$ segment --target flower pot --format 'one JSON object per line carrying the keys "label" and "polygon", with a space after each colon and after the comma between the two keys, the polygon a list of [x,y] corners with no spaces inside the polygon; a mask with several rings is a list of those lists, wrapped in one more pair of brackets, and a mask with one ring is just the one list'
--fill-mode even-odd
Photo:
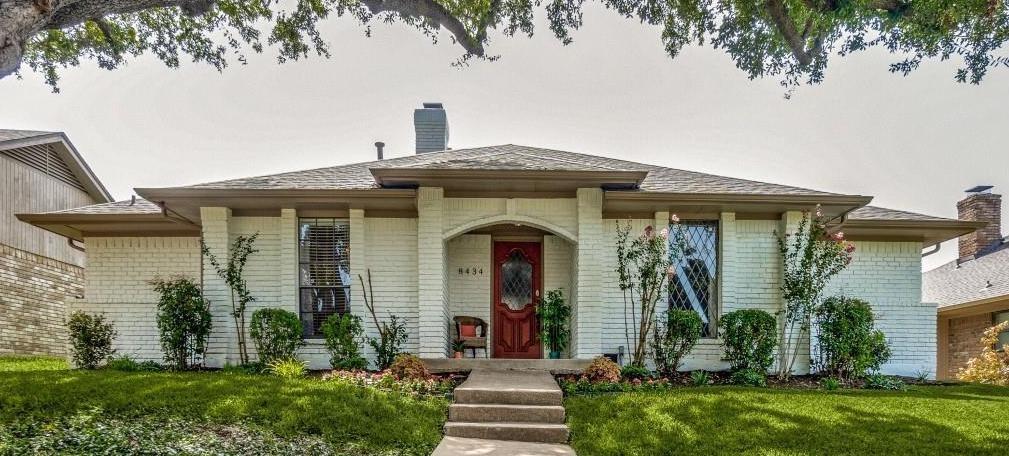
{"label": "flower pot", "polygon": [[561,353],[558,351],[550,351],[548,356],[550,360],[551,359],[560,359],[561,357]]}
{"label": "flower pot", "polygon": [[454,358],[457,359],[462,359],[464,354],[460,351],[458,351],[454,353]]}

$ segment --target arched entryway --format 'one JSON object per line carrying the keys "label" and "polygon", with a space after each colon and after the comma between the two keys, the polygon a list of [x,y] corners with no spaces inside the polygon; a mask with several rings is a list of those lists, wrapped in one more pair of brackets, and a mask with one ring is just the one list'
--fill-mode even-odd
{"label": "arched entryway", "polygon": [[[504,219],[472,224],[470,229],[454,233],[446,238],[446,284],[447,308],[451,325],[449,336],[450,341],[473,335],[473,328],[456,324],[456,317],[476,318],[486,322],[485,350],[477,350],[475,356],[482,357],[521,359],[535,359],[544,357],[545,352],[538,335],[539,324],[535,310],[540,298],[549,290],[559,289],[570,304],[573,294],[575,250],[574,236],[566,232],[559,233],[523,220]],[[465,356],[474,356],[473,351],[469,350]]]}

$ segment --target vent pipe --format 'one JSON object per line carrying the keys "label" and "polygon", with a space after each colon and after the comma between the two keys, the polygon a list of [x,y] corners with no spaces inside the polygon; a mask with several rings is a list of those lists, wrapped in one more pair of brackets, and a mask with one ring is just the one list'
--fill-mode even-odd
{"label": "vent pipe", "polygon": [[384,159],[384,151],[385,143],[381,141],[379,141],[374,143],[377,153],[377,160],[381,161],[382,160]]}

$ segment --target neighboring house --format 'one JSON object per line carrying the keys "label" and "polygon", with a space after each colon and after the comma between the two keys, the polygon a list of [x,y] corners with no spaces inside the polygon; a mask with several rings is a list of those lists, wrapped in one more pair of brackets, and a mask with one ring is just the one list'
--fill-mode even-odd
{"label": "neighboring house", "polygon": [[[677,269],[672,305],[697,309],[708,323],[706,333],[686,362],[686,368],[720,369],[726,367],[715,329],[721,314],[753,307],[775,313],[782,305],[779,283],[781,264],[774,233],[794,229],[804,212],[821,205],[824,213],[837,219],[858,249],[854,263],[831,285],[831,291],[871,301],[894,352],[886,371],[910,374],[922,369],[935,370],[935,306],[921,300],[921,249],[972,231],[977,224],[867,206],[872,197],[838,194],[679,170],[603,157],[515,145],[448,150],[448,125],[440,103],[415,111],[418,150],[413,156],[173,188],[137,188],[142,200],[99,205],[60,212],[22,215],[21,219],[85,242],[89,255],[84,310],[108,314],[119,328],[118,350],[142,359],[161,359],[154,317],[156,297],[147,281],[159,276],[184,275],[201,279],[214,316],[207,364],[214,367],[238,361],[228,288],[201,257],[200,239],[221,258],[238,235],[260,234],[245,274],[255,300],[249,308],[277,307],[301,314],[307,342],[300,355],[318,369],[328,365],[318,326],[329,315],[346,311],[365,316],[360,278],[369,270],[380,318],[393,314],[405,318],[410,332],[405,348],[426,358],[446,358],[456,331],[451,322],[456,315],[487,320],[490,358],[543,358],[536,334],[536,318],[531,306],[546,290],[561,289],[573,307],[571,347],[565,355],[576,359],[628,352],[625,325],[629,318],[616,277],[615,235],[618,223],[630,223],[639,234],[648,225],[664,226],[677,213],[693,247]],[[377,332],[370,318],[363,319],[369,334]],[[809,370],[807,355],[798,370]]]}
{"label": "neighboring house", "polygon": [[[957,203],[958,213],[961,220],[985,223],[984,227],[959,239],[959,258],[923,274],[923,292],[926,301],[938,303],[938,345],[937,372],[939,378],[954,379],[967,362],[981,353],[980,340],[984,331],[995,324],[1009,319],[1009,238],[1003,238],[1001,228],[1001,196],[990,192],[991,186],[982,186],[967,190],[972,194]],[[1000,335],[1000,344],[1009,344],[1009,330]]]}
{"label": "neighboring house", "polygon": [[92,172],[64,133],[17,130],[0,130],[0,354],[63,354],[66,341],[64,326],[66,302],[83,294],[83,247],[64,237],[44,230],[18,220],[14,213],[52,211],[113,201],[109,194]]}

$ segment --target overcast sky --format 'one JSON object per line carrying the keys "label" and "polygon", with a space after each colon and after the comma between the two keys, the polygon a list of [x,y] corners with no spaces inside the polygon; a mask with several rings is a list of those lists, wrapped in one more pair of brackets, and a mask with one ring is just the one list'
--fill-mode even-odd
{"label": "overcast sky", "polygon": [[[907,78],[887,73],[886,63],[897,59],[879,51],[831,61],[824,84],[801,87],[789,101],[775,79],[750,81],[721,50],[693,47],[674,60],[664,54],[658,31],[588,3],[584,26],[570,46],[562,46],[541,23],[535,38],[495,38],[489,50],[503,57],[497,62],[478,62],[462,70],[449,65],[463,52],[446,38],[436,46],[416,31],[401,25],[375,25],[371,39],[354,20],[332,18],[323,27],[334,56],[278,65],[271,50],[219,73],[206,66],[189,64],[172,71],[148,57],[113,72],[96,69],[92,63],[62,73],[61,94],[52,94],[36,74],[0,80],[0,128],[65,131],[116,199],[128,199],[134,187],[169,186],[372,160],[375,140],[387,142],[386,157],[413,154],[412,110],[423,101],[442,101],[449,113],[452,148],[512,143],[602,155],[673,167],[836,192],[876,196],[872,204],[955,218],[955,203],[969,186],[987,183],[1009,192],[1006,102],[1009,98],[1009,73],[996,70],[980,87],[953,82],[954,64],[930,62]],[[956,243],[946,243],[940,253],[924,259],[927,269],[955,258]]]}

